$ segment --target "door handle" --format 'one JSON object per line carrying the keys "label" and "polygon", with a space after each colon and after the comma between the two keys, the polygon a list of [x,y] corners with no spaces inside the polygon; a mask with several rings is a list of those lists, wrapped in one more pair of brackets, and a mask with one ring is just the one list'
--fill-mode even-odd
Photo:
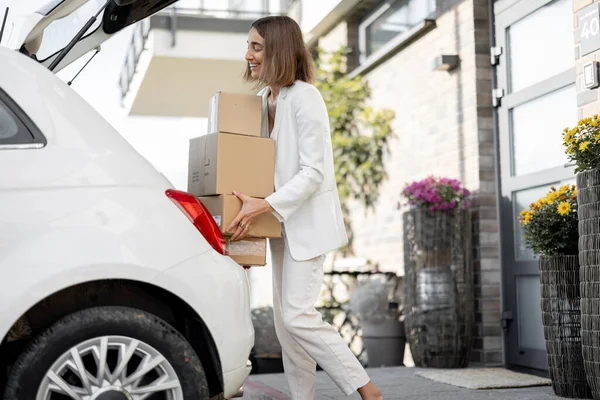
{"label": "door handle", "polygon": [[510,322],[513,320],[512,313],[511,311],[504,311],[502,314],[502,327],[505,332],[507,331],[509,323]]}

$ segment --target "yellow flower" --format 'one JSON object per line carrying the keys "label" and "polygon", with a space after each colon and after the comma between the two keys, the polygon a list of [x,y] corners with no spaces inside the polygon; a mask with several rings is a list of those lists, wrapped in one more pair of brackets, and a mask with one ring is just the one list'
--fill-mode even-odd
{"label": "yellow flower", "polygon": [[575,189],[572,190],[572,195],[575,196],[577,196],[578,191]]}
{"label": "yellow flower", "polygon": [[590,141],[583,141],[579,146],[579,150],[581,151],[585,151],[591,143]]}
{"label": "yellow flower", "polygon": [[560,195],[559,192],[553,191],[554,192],[550,192],[546,197],[547,202],[548,200],[548,203],[554,203]]}
{"label": "yellow flower", "polygon": [[558,213],[561,215],[567,215],[571,210],[571,205],[569,202],[563,201],[564,202],[560,202],[558,206]]}
{"label": "yellow flower", "polygon": [[564,143],[566,144],[570,144],[572,141],[574,133],[571,131],[567,131],[564,137]]}
{"label": "yellow flower", "polygon": [[567,184],[565,185],[564,185],[560,187],[558,192],[560,193],[558,194],[563,194],[567,192],[568,191],[570,186]]}
{"label": "yellow flower", "polygon": [[519,220],[521,224],[521,225],[525,225],[529,223],[535,213],[534,211],[530,210],[522,210],[520,213]]}
{"label": "yellow flower", "polygon": [[576,146],[574,145],[570,145],[569,147],[568,145],[567,152],[570,154],[574,154],[576,150]]}
{"label": "yellow flower", "polygon": [[547,203],[547,200],[544,198],[537,200],[536,203],[534,205],[533,209],[538,210]]}

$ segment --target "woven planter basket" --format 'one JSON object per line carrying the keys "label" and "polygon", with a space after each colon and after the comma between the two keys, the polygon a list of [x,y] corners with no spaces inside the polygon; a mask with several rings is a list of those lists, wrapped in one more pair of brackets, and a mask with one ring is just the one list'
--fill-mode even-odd
{"label": "woven planter basket", "polygon": [[575,398],[591,398],[591,392],[587,382],[582,353],[580,329],[581,329],[580,291],[579,282],[579,263],[577,254],[568,256],[540,257],[540,274],[542,298],[541,302],[542,316],[550,376],[555,394],[562,397]]}
{"label": "woven planter basket", "polygon": [[471,347],[474,313],[473,290],[473,276],[471,260],[470,216],[468,212],[463,210],[430,211],[412,210],[403,214],[404,232],[405,300],[405,331],[415,366],[433,368],[463,368],[467,366]]}
{"label": "woven planter basket", "polygon": [[600,170],[584,171],[577,174],[579,235],[580,290],[581,294],[581,335],[583,360],[587,379],[594,399],[600,400]]}

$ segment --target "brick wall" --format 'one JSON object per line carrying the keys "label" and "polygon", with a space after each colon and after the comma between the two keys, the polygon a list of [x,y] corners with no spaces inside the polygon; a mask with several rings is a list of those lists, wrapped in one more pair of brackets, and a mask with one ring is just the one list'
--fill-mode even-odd
{"label": "brick wall", "polygon": [[492,67],[490,63],[490,18],[487,0],[474,0],[473,9],[473,25],[475,64],[475,76],[479,162],[479,185],[473,217],[475,290],[476,302],[475,330],[474,334],[475,342],[472,360],[489,365],[498,365],[504,363],[501,318],[502,307],[501,300],[501,286],[500,241],[496,202],[496,168],[494,156],[494,135],[492,97]]}
{"label": "brick wall", "polygon": [[575,57],[576,61],[577,83],[577,91],[578,119],[589,117],[600,112],[600,101],[598,95],[598,89],[589,89],[585,88],[583,80],[583,67],[585,63],[592,61],[600,61],[600,51],[593,52],[582,57],[580,49],[581,35],[581,28],[579,24],[578,14],[580,10],[594,3],[599,3],[600,0],[573,0],[574,17]]}
{"label": "brick wall", "polygon": [[[391,153],[386,160],[388,179],[381,189],[381,196],[374,212],[367,212],[357,204],[352,206],[356,254],[380,264],[381,269],[403,273],[402,209],[396,208],[403,185],[407,182],[433,174],[460,179],[475,195],[473,206],[473,247],[476,299],[476,319],[473,361],[493,365],[502,363],[502,351],[500,289],[499,237],[496,213],[496,193],[491,95],[491,67],[489,63],[489,18],[486,0],[448,0],[436,21],[437,27],[370,72],[366,75],[372,90],[372,105],[377,108],[392,108],[396,113],[394,127],[397,137],[391,142]],[[338,44],[345,33],[349,46],[356,47],[356,21],[352,20],[319,42],[329,47]],[[441,53],[460,55],[461,67],[451,72],[431,71],[430,62]]]}

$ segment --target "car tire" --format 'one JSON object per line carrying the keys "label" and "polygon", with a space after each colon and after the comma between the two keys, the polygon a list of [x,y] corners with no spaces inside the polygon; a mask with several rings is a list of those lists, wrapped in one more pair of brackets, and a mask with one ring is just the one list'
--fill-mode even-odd
{"label": "car tire", "polygon": [[[19,357],[10,372],[3,400],[32,400],[38,398],[38,391],[46,394],[51,383],[56,384],[56,376],[70,385],[66,390],[110,391],[106,398],[122,398],[113,391],[123,392],[123,399],[135,398],[136,388],[121,383],[140,378],[133,375],[144,371],[157,362],[155,369],[143,374],[141,381],[137,381],[137,386],[154,385],[153,380],[163,379],[173,384],[178,381],[180,388],[171,388],[171,398],[185,400],[203,400],[209,398],[206,377],[198,356],[184,337],[168,323],[153,315],[137,309],[111,306],[85,309],[62,318],[37,336]],[[83,374],[67,370],[66,363],[80,366],[79,370],[86,370],[89,374],[85,384],[81,378]],[[122,368],[125,363],[119,363],[119,358],[131,354],[126,368]],[[158,398],[168,398],[165,392],[159,392]],[[65,398],[56,393],[49,397]],[[111,374],[121,377],[117,381]],[[100,362],[102,358],[106,360],[104,364]]]}

